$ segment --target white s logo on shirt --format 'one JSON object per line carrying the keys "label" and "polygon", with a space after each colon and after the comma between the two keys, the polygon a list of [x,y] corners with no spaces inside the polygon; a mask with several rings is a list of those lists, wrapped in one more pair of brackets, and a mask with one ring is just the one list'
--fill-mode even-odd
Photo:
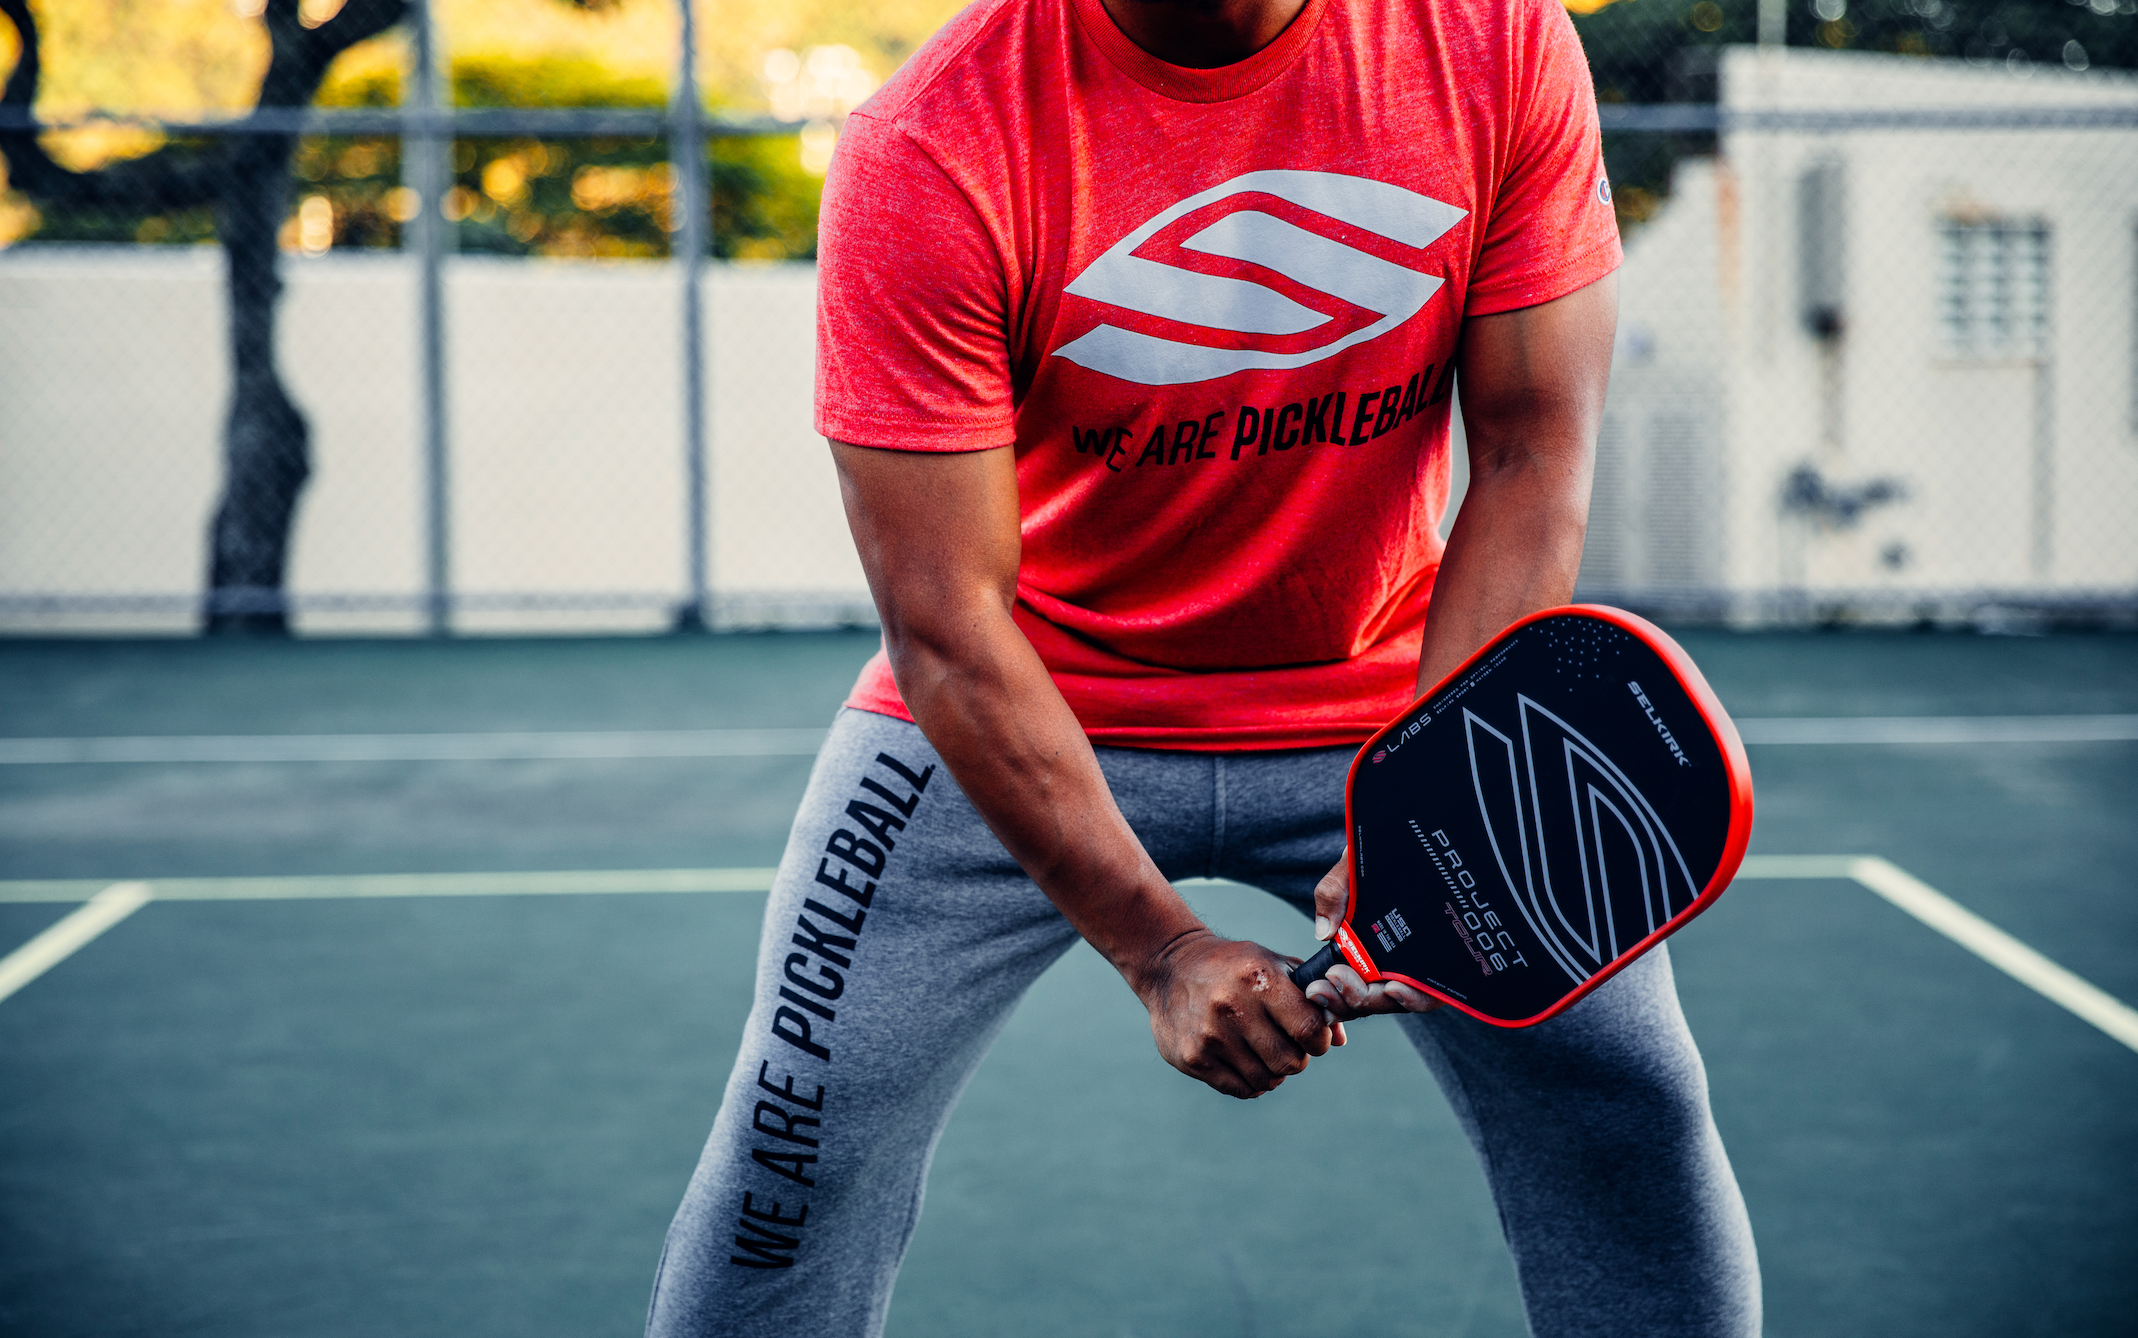
{"label": "white s logo on shirt", "polygon": [[1339,333],[1346,324],[1251,279],[1200,273],[1133,254],[1170,223],[1217,202],[1251,193],[1277,197],[1302,209],[1421,250],[1453,227],[1467,211],[1387,183],[1335,173],[1276,169],[1247,173],[1171,205],[1111,246],[1065,287],[1067,293],[1161,319],[1238,335],[1287,337],[1331,327],[1327,341],[1288,351],[1214,346],[1103,324],[1053,351],[1057,356],[1112,377],[1147,385],[1176,385],[1213,379],[1250,369],[1288,369],[1306,366],[1396,329],[1420,310],[1444,281],[1259,210],[1246,200],[1179,243],[1184,249],[1260,265],[1308,289],[1334,297],[1377,316],[1371,323]]}

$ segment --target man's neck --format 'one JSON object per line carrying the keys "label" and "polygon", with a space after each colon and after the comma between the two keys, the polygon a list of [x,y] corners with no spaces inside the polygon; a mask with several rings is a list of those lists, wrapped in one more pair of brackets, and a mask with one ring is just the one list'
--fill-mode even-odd
{"label": "man's neck", "polygon": [[1119,29],[1146,52],[1169,64],[1198,69],[1218,68],[1246,59],[1276,39],[1305,6],[1308,0],[1101,0]]}

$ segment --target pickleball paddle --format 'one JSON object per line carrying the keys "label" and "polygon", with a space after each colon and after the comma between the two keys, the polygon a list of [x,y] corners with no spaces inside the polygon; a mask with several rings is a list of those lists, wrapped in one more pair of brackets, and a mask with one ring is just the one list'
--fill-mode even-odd
{"label": "pickleball paddle", "polygon": [[1535,1025],[1566,1009],[1717,900],[1739,867],[1752,824],[1752,787],[1744,750],[1731,721],[1687,654],[1661,630],[1632,614],[1601,606],[1565,606],[1514,623],[1366,743],[1351,766],[1346,795],[1350,896],[1335,938],[1291,974],[1302,988],[1344,960],[1366,980],[1403,981],[1484,1022],[1510,1027]]}

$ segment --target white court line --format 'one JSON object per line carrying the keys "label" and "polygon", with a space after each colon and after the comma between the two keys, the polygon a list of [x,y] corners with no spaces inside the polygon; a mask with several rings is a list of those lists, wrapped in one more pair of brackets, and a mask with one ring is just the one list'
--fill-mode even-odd
{"label": "white court line", "polygon": [[152,899],[150,886],[139,882],[115,883],[92,895],[87,902],[0,960],[0,1002],[11,996]]}
{"label": "white court line", "polygon": [[[0,765],[575,760],[624,760],[815,756],[826,734],[822,728],[738,728],[664,731],[525,731],[459,733],[238,735],[0,738]],[[1735,722],[1745,743],[1757,745],[1828,745],[2078,743],[2138,740],[2138,714],[2114,715],[1812,718],[1743,718]]]}
{"label": "white court line", "polygon": [[1885,859],[1873,856],[1755,856],[1746,858],[1737,877],[1759,879],[1847,878],[1854,881],[2003,972],[2133,1050],[2138,1050],[2138,1012]]}
{"label": "white court line", "polygon": [[72,764],[578,760],[815,756],[827,735],[823,728],[740,728],[662,731],[526,731],[478,733],[231,735],[25,738],[0,738],[0,765]]}
{"label": "white court line", "polygon": [[2138,714],[2096,715],[1790,718],[1743,718],[1735,721],[1744,743],[1765,745],[1852,745],[2080,743],[2138,740]]}
{"label": "white court line", "polygon": [[[775,871],[771,868],[734,867],[694,869],[452,873],[427,874],[157,879],[150,884],[157,899],[168,901],[222,901],[631,894],[646,893],[736,893],[769,891]],[[0,881],[0,903],[65,902],[84,900],[105,883],[79,880]]]}
{"label": "white court line", "polygon": [[[150,900],[213,901],[659,893],[743,893],[769,890],[775,869],[735,868],[177,879],[109,884],[76,880],[0,881],[0,903],[87,902],[0,962],[0,1000],[8,996]],[[2138,1050],[2138,1012],[1887,861],[1873,856],[1769,856],[1747,856],[1737,876],[1744,879],[1848,879],[1856,882],[2133,1050]]]}

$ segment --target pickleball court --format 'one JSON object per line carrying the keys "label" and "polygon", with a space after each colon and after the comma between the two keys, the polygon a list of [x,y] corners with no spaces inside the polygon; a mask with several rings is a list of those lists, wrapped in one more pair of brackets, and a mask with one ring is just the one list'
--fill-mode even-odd
{"label": "pickleball court", "polygon": [[[760,908],[817,737],[875,639],[859,632],[571,641],[0,642],[0,956],[42,941],[42,966],[0,1003],[0,1330],[28,1334],[635,1334],[663,1232],[713,1113],[747,1005]],[[1760,1245],[1771,1335],[2115,1334],[2130,1331],[2138,1222],[2138,1043],[2116,1001],[2138,1001],[2138,640],[2121,635],[1684,631],[1679,635],[1746,730],[1759,802],[1747,875],[1671,949]],[[1392,1025],[1355,1024],[1352,1043],[1259,1102],[1228,1101],[1163,1066],[1132,996],[1081,946],[1032,992],[973,1083],[932,1166],[926,1210],[890,1314],[892,1334],[1521,1334],[1515,1281],[1481,1177],[1442,1100]],[[1184,889],[1220,930],[1303,953],[1306,924],[1259,892],[1208,882]],[[2108,999],[2092,1004],[2007,953],[2015,943]]]}

